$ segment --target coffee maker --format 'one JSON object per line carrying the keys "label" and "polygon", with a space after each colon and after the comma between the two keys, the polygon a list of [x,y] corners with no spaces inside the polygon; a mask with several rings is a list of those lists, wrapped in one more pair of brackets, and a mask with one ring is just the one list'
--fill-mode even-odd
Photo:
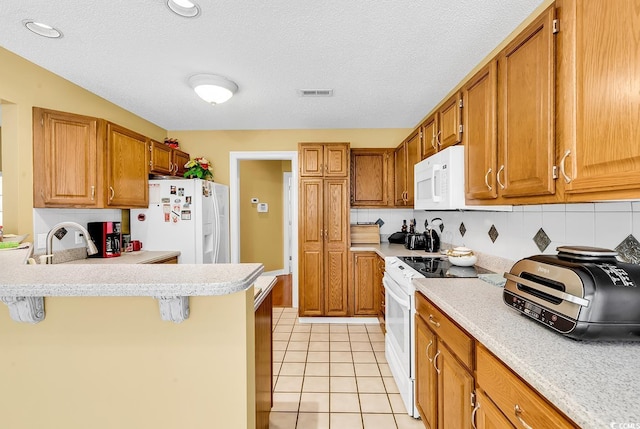
{"label": "coffee maker", "polygon": [[89,222],[87,229],[99,252],[88,257],[104,258],[117,257],[121,255],[121,222]]}

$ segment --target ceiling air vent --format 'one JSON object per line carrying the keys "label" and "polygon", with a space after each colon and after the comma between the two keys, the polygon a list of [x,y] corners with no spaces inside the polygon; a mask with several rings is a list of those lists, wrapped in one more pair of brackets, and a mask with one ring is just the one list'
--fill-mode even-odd
{"label": "ceiling air vent", "polygon": [[299,91],[298,89],[299,96],[304,97],[329,97],[333,96],[333,89],[300,89]]}

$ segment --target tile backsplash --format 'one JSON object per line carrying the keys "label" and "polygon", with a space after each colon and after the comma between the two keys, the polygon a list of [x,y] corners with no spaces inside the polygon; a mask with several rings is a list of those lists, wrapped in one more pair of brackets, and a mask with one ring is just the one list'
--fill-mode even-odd
{"label": "tile backsplash", "polygon": [[[58,223],[68,221],[72,221],[78,223],[86,228],[88,222],[113,221],[121,221],[121,209],[58,209],[33,209],[34,225],[34,234],[33,241],[35,245],[35,254],[44,253],[44,248],[38,248],[38,235],[42,233],[46,235],[51,228]],[[71,231],[60,240],[54,238],[53,245],[54,251],[85,247],[85,244],[75,244],[74,235]]]}
{"label": "tile backsplash", "polygon": [[[387,235],[400,230],[403,219],[416,219],[418,232],[424,231],[424,221],[438,217],[442,219],[445,227],[441,235],[442,241],[465,246],[486,253],[515,261],[528,256],[542,253],[555,254],[558,246],[567,245],[593,246],[614,249],[622,243],[630,235],[640,239],[640,201],[626,202],[612,202],[515,206],[511,212],[463,211],[428,211],[405,209],[351,209],[351,222],[374,222],[380,217],[385,223],[381,229],[381,235]],[[541,229],[550,241],[544,250],[540,250],[534,239]],[[494,243],[491,236],[495,237]]]}

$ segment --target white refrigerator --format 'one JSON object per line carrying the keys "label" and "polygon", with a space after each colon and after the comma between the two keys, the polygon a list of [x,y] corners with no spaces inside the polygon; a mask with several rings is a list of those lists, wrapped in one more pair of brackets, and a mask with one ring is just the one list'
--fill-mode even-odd
{"label": "white refrigerator", "polygon": [[130,209],[130,231],[132,240],[140,240],[143,246],[142,250],[177,250],[181,252],[178,260],[181,264],[228,263],[230,259],[229,238],[229,191],[228,186],[198,179],[149,180],[149,209]]}

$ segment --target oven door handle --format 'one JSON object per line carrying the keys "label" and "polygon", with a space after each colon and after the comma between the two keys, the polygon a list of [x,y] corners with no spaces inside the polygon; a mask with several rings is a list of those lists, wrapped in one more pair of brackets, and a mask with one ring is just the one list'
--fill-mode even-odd
{"label": "oven door handle", "polygon": [[533,281],[505,272],[504,276],[506,279],[523,285],[541,290],[547,294],[566,301],[582,306],[589,307],[590,302],[586,299],[573,295],[554,289],[540,283]]}
{"label": "oven door handle", "polygon": [[404,309],[408,311],[410,310],[410,305],[406,304],[407,299],[404,299],[392,291],[393,285],[390,284],[389,280],[386,280],[383,276],[383,282],[385,283],[385,287],[386,291],[394,301],[398,302]]}

